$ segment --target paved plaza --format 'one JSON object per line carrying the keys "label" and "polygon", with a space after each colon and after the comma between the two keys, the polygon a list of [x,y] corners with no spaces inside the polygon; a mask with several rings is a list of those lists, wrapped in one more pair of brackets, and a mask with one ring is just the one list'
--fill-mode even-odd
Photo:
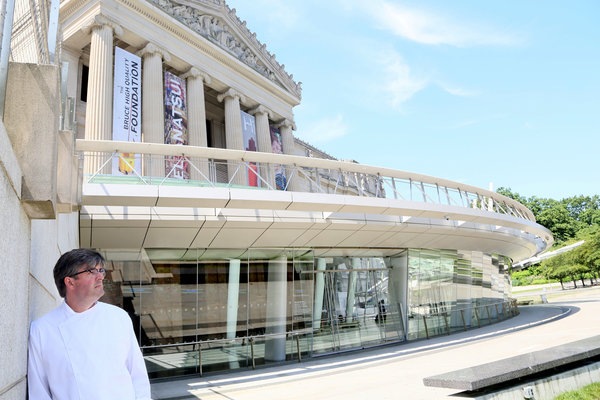
{"label": "paved plaza", "polygon": [[458,390],[427,387],[422,383],[425,377],[519,355],[594,336],[600,334],[600,287],[567,290],[548,296],[548,304],[520,307],[521,315],[502,322],[466,332],[369,350],[313,359],[307,361],[254,370],[161,382],[152,385],[154,399],[252,400],[335,399],[443,399],[455,394]]}

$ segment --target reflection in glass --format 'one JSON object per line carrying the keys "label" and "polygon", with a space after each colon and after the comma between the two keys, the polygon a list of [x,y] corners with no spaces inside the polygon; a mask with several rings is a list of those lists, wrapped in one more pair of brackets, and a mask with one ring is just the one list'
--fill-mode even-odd
{"label": "reflection in glass", "polygon": [[410,249],[385,257],[346,255],[334,249],[287,249],[143,249],[139,250],[104,250],[107,271],[103,301],[122,307],[131,317],[151,378],[235,369],[402,341],[444,334],[497,321],[507,316],[501,302],[510,299],[510,286],[506,272],[511,261],[502,256],[469,251]]}

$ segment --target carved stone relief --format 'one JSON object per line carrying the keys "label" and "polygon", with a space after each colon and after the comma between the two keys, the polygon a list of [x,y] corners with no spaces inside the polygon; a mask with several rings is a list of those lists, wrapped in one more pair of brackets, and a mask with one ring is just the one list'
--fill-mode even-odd
{"label": "carved stone relief", "polygon": [[[219,17],[205,13],[199,9],[170,0],[148,0],[196,32],[228,52],[267,78],[275,82],[279,82],[275,72],[258,57],[249,46],[247,46],[232,33],[232,29]],[[225,7],[227,13],[237,24],[239,29],[246,35],[248,40],[256,46],[265,58],[269,61],[287,82],[283,86],[288,88],[299,97],[301,97],[301,82],[293,82],[293,76],[284,71],[284,66],[275,61],[275,56],[266,51],[266,46],[258,41],[255,33],[251,33],[246,27],[246,21],[242,22],[235,14],[235,9],[230,9],[222,0],[209,0],[214,4]]]}

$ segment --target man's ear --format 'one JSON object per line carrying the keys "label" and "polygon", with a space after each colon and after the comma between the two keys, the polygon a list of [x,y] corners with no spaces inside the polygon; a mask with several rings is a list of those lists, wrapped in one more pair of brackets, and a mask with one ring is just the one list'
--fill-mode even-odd
{"label": "man's ear", "polygon": [[71,277],[65,277],[64,279],[64,283],[66,288],[75,286],[74,285],[74,279]]}

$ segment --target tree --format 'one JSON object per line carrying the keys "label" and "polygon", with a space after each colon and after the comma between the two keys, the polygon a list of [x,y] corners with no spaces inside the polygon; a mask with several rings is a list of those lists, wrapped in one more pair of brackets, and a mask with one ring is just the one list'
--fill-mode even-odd
{"label": "tree", "polygon": [[586,240],[584,244],[574,250],[574,258],[580,263],[587,266],[592,274],[595,273],[597,278],[600,278],[600,225],[594,225],[578,232],[577,239]]}
{"label": "tree", "polygon": [[541,198],[534,196],[526,198],[508,188],[500,187],[497,192],[519,202],[532,211],[537,222],[550,230],[555,238],[555,248],[573,243],[577,240],[585,240],[584,244],[566,253],[558,255],[546,260],[538,266],[530,266],[529,276],[540,274],[540,268],[545,277],[557,279],[563,284],[563,279],[570,277],[576,287],[576,280],[580,279],[585,286],[584,277],[590,276],[590,283],[592,278],[600,279],[600,196],[575,196],[563,199],[559,201],[547,198]]}
{"label": "tree", "polygon": [[555,238],[556,245],[560,245],[564,242],[574,237],[578,231],[584,228],[595,225],[600,225],[600,196],[575,196],[563,199],[559,201],[548,198],[542,198],[534,196],[526,198],[508,188],[500,187],[497,192],[519,202],[532,211],[537,222],[549,229]]}
{"label": "tree", "polygon": [[514,192],[509,188],[508,188],[501,187],[497,189],[497,193],[498,193],[514,200],[515,200],[524,205],[527,203],[527,199],[524,197],[515,192]]}
{"label": "tree", "polygon": [[578,230],[582,228],[581,224],[569,214],[569,212],[564,205],[558,203],[541,211],[537,216],[537,222],[550,230],[554,236],[557,242],[563,242],[574,237],[578,231]]}
{"label": "tree", "polygon": [[561,288],[564,290],[563,280],[569,276],[571,276],[574,283],[575,287],[577,287],[575,280],[573,277],[571,269],[569,267],[571,261],[569,253],[563,253],[555,256],[542,261],[541,266],[544,271],[546,276],[550,279],[558,279],[561,284]]}

